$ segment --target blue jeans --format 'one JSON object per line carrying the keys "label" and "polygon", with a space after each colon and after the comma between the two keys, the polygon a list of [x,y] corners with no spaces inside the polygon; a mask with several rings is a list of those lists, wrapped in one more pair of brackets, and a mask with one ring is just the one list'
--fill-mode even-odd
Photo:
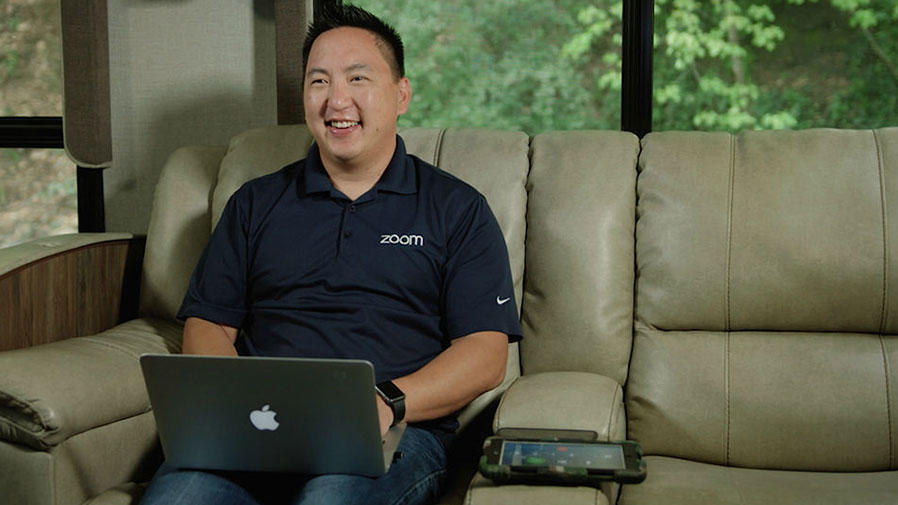
{"label": "blue jeans", "polygon": [[163,464],[152,480],[141,501],[140,505],[282,505],[364,504],[375,505],[423,504],[434,502],[440,494],[445,480],[447,462],[446,449],[439,437],[424,429],[408,426],[398,447],[403,456],[392,464],[388,472],[379,478],[337,474],[309,477],[300,475],[242,472],[220,472],[179,469]]}

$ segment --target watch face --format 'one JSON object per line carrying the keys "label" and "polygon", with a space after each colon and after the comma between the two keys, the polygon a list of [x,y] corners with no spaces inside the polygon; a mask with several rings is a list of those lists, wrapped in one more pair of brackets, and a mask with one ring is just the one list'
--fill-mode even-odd
{"label": "watch face", "polygon": [[382,393],[381,394],[391,401],[396,401],[404,398],[404,393],[390,381],[386,381],[376,385],[378,390]]}

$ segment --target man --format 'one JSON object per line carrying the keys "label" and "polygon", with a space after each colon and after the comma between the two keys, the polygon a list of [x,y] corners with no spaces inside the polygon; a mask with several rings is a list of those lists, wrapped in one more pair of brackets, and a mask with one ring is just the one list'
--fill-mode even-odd
{"label": "man", "polygon": [[248,182],[232,196],[194,273],[179,316],[186,319],[183,341],[185,354],[252,355],[363,358],[374,363],[377,382],[390,381],[405,394],[405,410],[391,408],[380,396],[377,402],[382,433],[401,420],[410,423],[399,447],[404,456],[380,479],[343,475],[313,477],[188,471],[162,466],[146,493],[143,503],[424,503],[438,496],[446,464],[446,447],[457,425],[454,414],[478,395],[502,383],[509,340],[520,336],[505,243],[484,198],[468,185],[408,154],[396,131],[396,119],[408,109],[412,87],[404,75],[402,43],[395,31],[371,14],[348,5],[329,11],[311,26],[304,47],[304,100],[306,123],[316,142],[305,158],[273,174]]}

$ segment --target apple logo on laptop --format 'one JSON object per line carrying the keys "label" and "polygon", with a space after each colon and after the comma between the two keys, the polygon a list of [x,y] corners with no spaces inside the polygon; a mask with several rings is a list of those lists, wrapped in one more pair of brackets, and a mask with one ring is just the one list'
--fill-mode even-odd
{"label": "apple logo on laptop", "polygon": [[268,430],[272,431],[278,429],[279,423],[275,420],[276,412],[269,409],[269,405],[265,404],[261,410],[253,410],[250,414],[250,420],[254,427],[259,430]]}

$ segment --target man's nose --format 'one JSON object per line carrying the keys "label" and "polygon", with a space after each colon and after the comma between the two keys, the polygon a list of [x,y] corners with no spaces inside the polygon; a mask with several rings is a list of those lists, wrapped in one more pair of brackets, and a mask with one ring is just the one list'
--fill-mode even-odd
{"label": "man's nose", "polygon": [[332,84],[329,89],[328,100],[328,106],[333,109],[342,109],[351,104],[351,98],[348,92],[347,85],[339,81]]}

